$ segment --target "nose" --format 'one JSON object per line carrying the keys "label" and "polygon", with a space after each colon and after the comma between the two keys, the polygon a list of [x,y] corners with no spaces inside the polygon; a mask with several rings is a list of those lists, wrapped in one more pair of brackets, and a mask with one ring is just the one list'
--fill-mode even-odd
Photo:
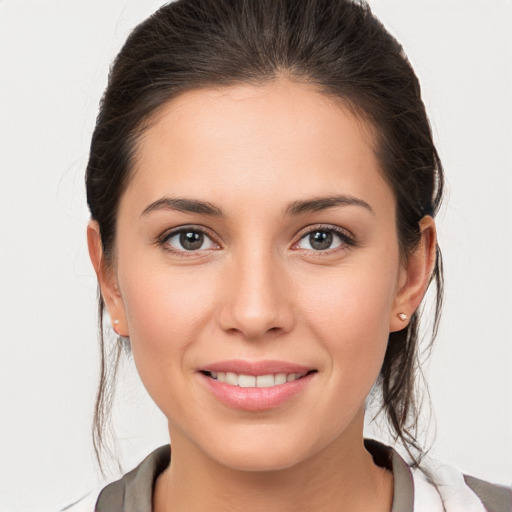
{"label": "nose", "polygon": [[251,340],[261,339],[270,333],[276,334],[290,332],[293,327],[294,320],[291,289],[287,273],[279,263],[277,256],[253,248],[238,256],[231,263],[226,280],[222,285],[223,289],[219,317],[219,322],[222,329],[231,333],[238,333]]}

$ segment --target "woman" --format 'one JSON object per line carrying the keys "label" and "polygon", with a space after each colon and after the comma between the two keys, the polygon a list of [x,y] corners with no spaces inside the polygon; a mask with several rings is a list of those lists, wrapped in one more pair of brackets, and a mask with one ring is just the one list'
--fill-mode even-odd
{"label": "woman", "polygon": [[[397,43],[363,5],[345,1],[179,1],[162,8],[133,32],[114,63],[93,137],[86,179],[91,221],[88,227],[89,252],[101,287],[100,320],[106,313],[120,339],[128,340],[137,369],[148,392],[167,418],[172,446],[156,450],[135,470],[101,491],[95,510],[265,510],[510,510],[510,492],[444,468],[421,467],[421,449],[415,437],[415,379],[420,304],[432,279],[437,282],[436,328],[440,310],[442,271],[434,218],[442,197],[443,175],[414,73]],[[370,393],[379,397],[391,428],[411,456],[413,473],[393,449],[362,438],[365,407]],[[104,366],[96,412],[96,443],[101,446],[108,368]]]}

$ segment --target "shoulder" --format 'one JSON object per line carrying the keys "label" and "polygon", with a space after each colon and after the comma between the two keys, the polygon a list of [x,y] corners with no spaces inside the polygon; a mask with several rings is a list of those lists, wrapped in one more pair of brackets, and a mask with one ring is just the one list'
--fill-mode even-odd
{"label": "shoulder", "polygon": [[464,475],[465,482],[480,499],[485,506],[488,512],[499,512],[504,511],[508,512],[512,511],[512,489],[507,487],[491,483],[468,475]]}
{"label": "shoulder", "polygon": [[150,453],[140,464],[117,481],[111,483],[101,490],[97,500],[95,512],[151,512],[152,508],[152,497],[154,484],[157,478],[167,467],[170,461],[170,445],[164,445]]}
{"label": "shoulder", "polygon": [[152,496],[154,484],[158,476],[168,465],[170,461],[170,445],[165,445],[155,450],[146,457],[141,463],[118,480],[111,483],[90,493],[75,503],[58,512],[152,512]]}
{"label": "shoulder", "polygon": [[442,505],[442,510],[450,511],[481,512],[512,512],[512,489],[488,482],[471,476],[465,475],[455,468],[432,459],[427,459],[421,469],[412,469],[415,493],[415,511],[429,510],[437,499]]}
{"label": "shoulder", "polygon": [[507,487],[495,484],[464,474],[454,467],[444,464],[432,457],[428,456],[424,458],[421,464],[421,468],[412,468],[396,450],[377,441],[366,439],[365,446],[372,455],[376,464],[392,471],[394,482],[394,495],[392,512],[512,512],[512,489]]}

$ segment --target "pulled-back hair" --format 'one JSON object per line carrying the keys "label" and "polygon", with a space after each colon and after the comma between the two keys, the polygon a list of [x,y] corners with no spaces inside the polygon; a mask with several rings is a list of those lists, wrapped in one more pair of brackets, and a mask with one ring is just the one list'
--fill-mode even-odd
{"label": "pulled-back hair", "polygon": [[[346,0],[179,0],[165,5],[133,30],[113,64],[93,135],[86,175],[87,198],[92,218],[98,222],[106,265],[115,263],[116,221],[120,199],[130,180],[138,140],[158,109],[181,93],[192,89],[233,86],[239,84],[262,84],[283,78],[314,85],[320,93],[336,98],[372,126],[376,135],[375,152],[383,174],[392,188],[396,200],[397,232],[404,261],[420,240],[419,222],[424,215],[434,216],[440,205],[443,186],[442,166],[434,145],[417,78],[400,45],[373,15],[366,3]],[[419,374],[419,312],[415,312],[404,330],[390,333],[384,361],[376,385],[392,433],[418,461],[421,457],[421,447],[417,440],[418,407],[416,382]],[[103,326],[104,302],[99,293],[99,324],[102,356],[101,377],[95,408],[93,439],[98,461],[105,442],[105,431],[121,349],[121,343],[108,347]],[[432,340],[436,333],[440,315],[442,294],[442,268],[440,251],[437,246],[437,259],[432,278],[436,285]]]}

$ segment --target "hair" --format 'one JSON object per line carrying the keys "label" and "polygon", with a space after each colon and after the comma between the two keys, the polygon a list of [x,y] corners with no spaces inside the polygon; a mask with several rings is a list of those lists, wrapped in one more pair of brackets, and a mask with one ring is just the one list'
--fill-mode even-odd
{"label": "hair", "polygon": [[[93,134],[86,174],[87,199],[92,218],[99,223],[105,265],[115,265],[116,219],[120,200],[130,181],[138,142],[159,108],[183,92],[195,89],[243,84],[262,85],[282,78],[315,86],[320,93],[337,99],[372,126],[376,136],[375,153],[383,173],[395,194],[398,241],[404,259],[416,247],[420,239],[419,221],[426,215],[434,216],[439,209],[443,188],[443,172],[421,96],[419,82],[401,46],[374,16],[366,3],[346,0],[179,0],[165,5],[133,30],[113,63]],[[423,452],[417,438],[419,407],[417,380],[420,375],[419,344],[420,309],[412,315],[406,328],[390,333],[385,357],[376,385],[380,393],[381,412],[385,413],[395,441],[400,441],[418,464]],[[98,292],[101,351],[101,373],[94,415],[93,444],[101,467],[101,451],[108,448],[105,435],[121,351],[120,342],[109,348],[105,340],[103,320],[104,301]],[[431,280],[436,282],[435,305],[429,349],[437,332],[441,311],[443,280],[441,254],[437,245],[437,258]]]}

